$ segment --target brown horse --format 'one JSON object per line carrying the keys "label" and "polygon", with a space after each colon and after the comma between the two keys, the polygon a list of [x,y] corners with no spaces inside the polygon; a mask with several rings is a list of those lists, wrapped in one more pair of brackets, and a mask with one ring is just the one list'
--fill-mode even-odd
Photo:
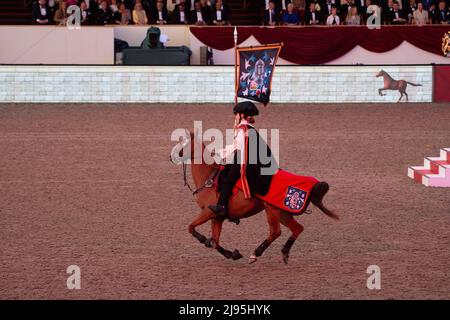
{"label": "brown horse", "polygon": [[[194,148],[200,148],[202,156],[205,150],[205,145],[195,137],[193,133],[190,133],[190,139],[185,143],[184,148],[180,150],[178,155],[182,158],[185,183],[193,193],[200,208],[201,212],[189,226],[189,232],[199,241],[207,247],[214,248],[226,258],[236,260],[243,257],[238,250],[230,251],[223,248],[220,244],[220,236],[224,220],[217,218],[213,212],[208,208],[208,205],[215,204],[218,198],[218,193],[212,186],[212,181],[218,173],[219,165],[209,165],[211,159],[195,159]],[[290,229],[292,233],[282,250],[283,259],[286,264],[288,263],[289,252],[291,247],[303,230],[303,226],[296,221],[291,213],[287,212],[262,201],[257,198],[245,199],[243,193],[239,192],[230,199],[229,208],[229,217],[233,219],[240,219],[247,218],[256,214],[265,209],[269,226],[269,237],[255,250],[254,255],[250,256],[249,263],[255,262],[269,246],[269,245],[281,235],[280,223]],[[313,187],[311,192],[310,201],[329,217],[338,220],[338,216],[324,206],[322,200],[329,188],[327,182],[319,182]],[[192,189],[186,179],[186,166],[185,162],[187,159],[183,158],[183,152],[186,148],[190,148],[192,177],[195,184],[195,190]],[[212,234],[211,238],[207,238],[196,230],[195,228],[211,220],[212,222]],[[173,155],[171,159],[173,163]]]}
{"label": "brown horse", "polygon": [[416,84],[403,80],[394,80],[386,71],[382,70],[375,76],[377,77],[381,77],[382,75],[384,82],[384,87],[379,89],[378,90],[380,96],[384,96],[383,92],[381,91],[388,90],[397,90],[399,91],[401,95],[398,101],[399,103],[402,98],[404,94],[406,98],[406,101],[408,101],[408,95],[406,92],[407,84],[409,84],[413,86],[423,86],[420,84]]}

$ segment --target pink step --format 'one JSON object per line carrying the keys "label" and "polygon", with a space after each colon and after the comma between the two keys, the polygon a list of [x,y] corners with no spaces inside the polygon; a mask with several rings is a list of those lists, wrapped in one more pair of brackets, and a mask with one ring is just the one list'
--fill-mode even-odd
{"label": "pink step", "polygon": [[450,148],[444,148],[440,150],[440,157],[429,157],[425,158],[423,166],[416,166],[408,168],[408,176],[413,179],[417,182],[424,184],[425,186],[450,187]]}

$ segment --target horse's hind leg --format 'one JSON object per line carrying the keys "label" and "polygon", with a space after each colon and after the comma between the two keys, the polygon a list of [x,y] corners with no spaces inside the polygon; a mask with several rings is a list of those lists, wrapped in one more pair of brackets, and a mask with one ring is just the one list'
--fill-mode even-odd
{"label": "horse's hind leg", "polygon": [[268,238],[261,243],[255,250],[253,255],[249,259],[249,263],[252,263],[256,261],[258,257],[262,255],[265,250],[269,247],[271,243],[277,239],[281,235],[280,220],[280,216],[283,211],[275,207],[265,203],[265,210],[267,215],[267,219],[269,226],[270,232]]}
{"label": "horse's hind leg", "polygon": [[285,226],[291,230],[292,234],[285,244],[282,249],[283,260],[286,265],[288,263],[289,253],[292,246],[298,237],[302,232],[305,228],[295,220],[293,216],[289,213],[288,212],[284,212],[281,216],[280,218],[280,222]]}
{"label": "horse's hind leg", "polygon": [[243,257],[237,249],[232,252],[220,246],[220,236],[222,229],[224,219],[213,219],[212,222],[212,238],[206,240],[205,245],[205,246],[209,247],[214,248],[226,258],[229,259],[237,260]]}
{"label": "horse's hind leg", "polygon": [[402,100],[403,96],[403,92],[400,91],[400,98],[398,98],[397,102],[401,102],[399,101]]}
{"label": "horse's hind leg", "polygon": [[194,229],[196,228],[196,227],[201,225],[212,219],[214,215],[209,209],[206,209],[201,212],[189,226],[189,233],[190,233],[200,242],[204,244],[206,242],[207,238],[203,235]]}

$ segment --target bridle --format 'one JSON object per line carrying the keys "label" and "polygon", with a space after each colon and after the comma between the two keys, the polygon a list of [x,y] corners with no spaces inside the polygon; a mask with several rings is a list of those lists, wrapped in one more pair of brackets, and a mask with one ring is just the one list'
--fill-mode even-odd
{"label": "bridle", "polygon": [[214,180],[220,171],[219,169],[215,169],[211,174],[199,188],[195,189],[192,188],[189,183],[187,177],[187,164],[184,160],[182,163],[183,174],[184,186],[186,186],[192,194],[194,196],[195,196],[206,188],[212,188],[214,184]]}

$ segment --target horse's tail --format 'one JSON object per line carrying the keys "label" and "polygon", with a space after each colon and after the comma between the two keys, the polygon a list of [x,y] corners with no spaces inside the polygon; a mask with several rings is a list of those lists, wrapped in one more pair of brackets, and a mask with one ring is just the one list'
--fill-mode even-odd
{"label": "horse's tail", "polygon": [[406,82],[406,83],[411,85],[414,86],[422,86],[422,84],[417,84],[407,81]]}
{"label": "horse's tail", "polygon": [[329,186],[327,182],[317,182],[313,187],[311,191],[311,202],[317,207],[324,213],[331,218],[337,220],[339,220],[339,216],[332,211],[325,207],[322,201],[325,195],[329,190]]}

